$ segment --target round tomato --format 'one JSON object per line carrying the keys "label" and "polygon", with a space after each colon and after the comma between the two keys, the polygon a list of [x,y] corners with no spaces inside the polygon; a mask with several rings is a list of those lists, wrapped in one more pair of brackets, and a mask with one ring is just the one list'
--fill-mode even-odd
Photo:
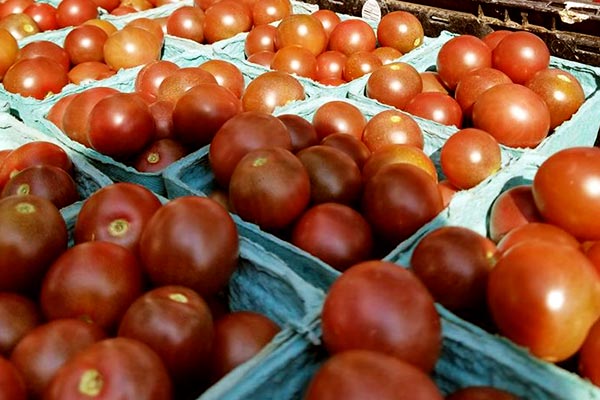
{"label": "round tomato", "polygon": [[42,317],[37,305],[33,300],[18,294],[9,292],[0,292],[0,356],[9,357],[13,349],[22,338],[31,330],[41,323]]}

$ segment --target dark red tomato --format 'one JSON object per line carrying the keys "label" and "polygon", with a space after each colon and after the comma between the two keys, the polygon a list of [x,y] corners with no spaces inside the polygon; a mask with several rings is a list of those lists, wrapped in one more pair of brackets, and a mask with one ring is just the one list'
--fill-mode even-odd
{"label": "dark red tomato", "polygon": [[122,246],[107,241],[93,241],[78,244],[68,249],[53,263],[44,278],[40,295],[40,304],[45,317],[49,320],[61,318],[77,318],[97,324],[108,332],[112,332],[129,306],[142,292],[142,268],[134,253]]}
{"label": "dark red tomato", "polygon": [[[183,285],[195,290],[204,297],[217,293],[224,288],[238,264],[239,242],[236,226],[228,212],[213,199],[191,196],[185,196],[171,201],[160,208],[149,221],[142,235],[140,246],[141,258],[147,274],[155,285]],[[183,236],[187,240],[180,240]]]}
{"label": "dark red tomato", "polygon": [[589,379],[593,384],[598,385],[600,382],[600,371],[598,363],[598,360],[600,356],[600,321],[598,319],[590,329],[583,344],[582,345],[579,351],[578,372],[585,378]]}
{"label": "dark red tomato", "polygon": [[29,15],[22,13],[16,14],[11,14],[4,17],[0,19],[0,29],[3,29],[9,32],[16,40],[20,40],[24,38],[35,34],[39,32],[39,28],[37,26],[35,22]]}
{"label": "dark red tomato", "polygon": [[83,24],[86,20],[94,19],[99,17],[99,12],[96,3],[92,0],[63,0],[58,5],[56,15],[58,26],[61,28],[69,26],[77,26]]}
{"label": "dark red tomato", "polygon": [[118,90],[110,87],[104,87],[103,86],[90,88],[76,94],[75,96],[65,107],[62,119],[62,127],[64,132],[69,138],[90,148],[90,144],[87,136],[89,116],[92,109],[100,100],[113,94],[119,93]]}
{"label": "dark red tomato", "polygon": [[372,52],[364,51],[357,51],[347,56],[343,69],[343,79],[348,82],[359,78],[362,76],[370,73],[382,64],[381,60]]}
{"label": "dark red tomato", "polygon": [[468,228],[456,226],[446,226],[434,230],[424,236],[414,249],[410,262],[411,269],[421,280],[428,289],[436,301],[452,311],[473,310],[485,310],[487,280],[489,272],[493,267],[496,260],[496,246],[491,240]]}
{"label": "dark red tomato", "polygon": [[211,377],[213,381],[217,381],[238,366],[249,360],[261,351],[273,338],[280,331],[280,327],[265,315],[251,311],[237,311],[224,315],[215,322],[214,331],[215,333],[211,356]]}
{"label": "dark red tomato", "polygon": [[146,64],[153,61],[160,59],[161,51],[163,42],[151,31],[135,26],[127,26],[119,30],[109,36],[104,45],[104,55],[105,61],[112,69],[117,70],[124,68],[130,68]]}
{"label": "dark red tomato", "polygon": [[77,319],[57,319],[43,324],[30,331],[16,346],[10,358],[23,377],[29,393],[32,398],[41,398],[45,389],[62,366],[72,357],[80,351],[105,338],[106,334],[98,325]]}
{"label": "dark red tomato", "polygon": [[459,82],[466,73],[480,68],[492,66],[492,50],[480,39],[471,35],[461,35],[451,39],[443,45],[438,53],[436,64],[439,76],[449,89],[454,90]]}
{"label": "dark red tomato", "polygon": [[500,41],[506,37],[508,35],[512,33],[512,31],[506,30],[498,30],[490,33],[484,36],[482,39],[487,46],[493,51]]}
{"label": "dark red tomato", "polygon": [[118,332],[119,336],[138,340],[144,343],[154,350],[161,358],[173,381],[180,383],[206,374],[209,366],[209,359],[213,341],[213,322],[210,309],[205,301],[195,291],[183,286],[163,286],[148,291],[136,300],[128,309],[121,321]]}
{"label": "dark red tomato", "polygon": [[539,95],[544,101],[548,107],[551,117],[550,129],[554,129],[572,116],[585,101],[585,94],[581,85],[577,78],[568,72],[559,69],[551,68],[546,68],[535,73],[524,85]]}
{"label": "dark red tomato", "polygon": [[484,130],[494,136],[499,143],[512,147],[535,147],[547,136],[550,125],[550,114],[548,108],[541,97],[526,87],[516,84],[507,83],[497,85],[483,92],[473,105],[472,117],[474,127]]}
{"label": "dark red tomato", "polygon": [[78,85],[90,81],[94,81],[108,78],[117,72],[113,70],[103,62],[93,61],[88,62],[83,62],[73,67],[68,73],[69,81],[74,84]]}
{"label": "dark red tomato", "polygon": [[48,199],[59,209],[76,202],[80,197],[78,192],[76,183],[69,173],[59,167],[51,165],[36,165],[24,169],[8,181],[1,193],[0,197],[5,197],[13,195],[36,195]]}
{"label": "dark red tomato", "polygon": [[217,183],[224,189],[228,188],[230,178],[239,160],[250,151],[266,147],[278,146],[288,150],[292,150],[291,140],[285,124],[277,118],[270,114],[257,111],[250,111],[237,114],[224,123],[215,135],[211,143],[209,153],[209,161]]}
{"label": "dark red tomato", "polygon": [[420,72],[420,77],[421,75],[423,85],[422,92],[438,92],[446,94],[450,93],[448,89],[440,78],[438,73],[433,71],[426,71],[424,72]]}
{"label": "dark red tomato", "polygon": [[447,179],[456,187],[460,189],[469,189],[484,181],[498,171],[501,167],[501,151],[500,146],[494,137],[482,130],[474,128],[467,128],[458,131],[448,138],[441,147],[440,156],[440,162],[442,170]]}
{"label": "dark red tomato", "polygon": [[420,127],[411,116],[398,110],[390,109],[378,113],[371,118],[367,123],[364,128],[362,136],[362,140],[372,152],[380,149],[390,144],[406,144],[414,146],[423,150],[424,142],[423,134]]}
{"label": "dark red tomato", "polygon": [[378,47],[371,52],[379,58],[382,64],[388,64],[394,62],[402,56],[402,53],[394,48],[390,47],[382,46],[384,47]]}
{"label": "dark red tomato", "polygon": [[204,39],[204,24],[205,16],[203,10],[198,7],[190,6],[183,6],[173,11],[167,18],[166,27],[168,34],[194,41],[198,43],[203,43]]}
{"label": "dark red tomato", "polygon": [[367,182],[383,167],[390,164],[403,163],[407,163],[418,167],[427,173],[437,183],[438,177],[436,167],[431,158],[422,150],[416,147],[406,144],[390,144],[376,151],[372,152],[369,158],[363,166],[362,171],[363,181]]}
{"label": "dark red tomato", "polygon": [[504,253],[490,273],[488,284],[488,305],[493,319],[501,332],[516,343],[529,349],[534,355],[550,362],[557,362],[566,359],[575,354],[583,343],[587,333],[600,314],[600,286],[599,277],[592,264],[581,251],[575,248],[542,241],[525,241]]}
{"label": "dark red tomato", "polygon": [[407,103],[404,109],[408,113],[446,125],[453,125],[461,129],[463,116],[461,107],[455,99],[449,95],[437,92],[424,92],[416,95]]}
{"label": "dark red tomato", "polygon": [[431,295],[426,288],[414,274],[401,266],[383,261],[368,261],[356,265],[348,269],[334,282],[326,296],[322,312],[322,328],[324,345],[331,354],[357,349],[378,351],[393,356],[409,363],[426,372],[430,372],[438,359],[441,347],[441,323]]}
{"label": "dark red tomato", "polygon": [[371,152],[365,144],[354,136],[343,133],[334,133],[325,137],[320,144],[326,146],[330,146],[343,151],[352,158],[361,170],[371,154]]}
{"label": "dark red tomato", "polygon": [[523,242],[533,240],[540,241],[544,241],[555,245],[568,246],[576,249],[580,249],[580,243],[569,233],[555,225],[541,222],[531,222],[520,226],[516,227],[504,235],[497,245],[499,253],[504,254],[513,247]]}
{"label": "dark red tomato", "polygon": [[488,227],[489,237],[496,243],[505,235],[513,229],[530,222],[541,222],[542,218],[535,204],[532,191],[532,186],[528,184],[515,186],[510,188],[498,195],[490,207],[488,223]]}
{"label": "dark red tomato", "polygon": [[229,186],[229,199],[233,210],[243,219],[256,224],[266,230],[275,230],[282,229],[290,225],[305,210],[309,203],[311,194],[311,185],[309,175],[301,161],[292,152],[280,147],[272,147],[254,150],[246,154],[238,163],[233,172]]}
{"label": "dark red tomato", "polygon": [[292,14],[282,19],[282,20],[277,26],[277,32],[275,38],[275,45],[278,50],[288,46],[296,45],[304,48],[310,51],[315,57],[321,53],[326,49],[328,42],[327,34],[324,27],[319,19],[310,14]]}
{"label": "dark red tomato", "polygon": [[355,205],[362,193],[362,177],[361,172],[357,165],[352,158],[343,151],[330,146],[318,145],[314,145],[302,150],[296,154],[298,158],[304,166],[310,178],[310,197],[313,204],[333,202],[349,205]]}
{"label": "dark red tomato", "polygon": [[28,396],[26,387],[22,376],[19,371],[15,368],[14,364],[2,357],[0,357],[0,400],[27,400]]}
{"label": "dark red tomato", "polygon": [[321,23],[326,33],[328,38],[333,30],[337,24],[341,22],[340,16],[333,11],[328,9],[319,9],[313,12],[312,11],[312,16],[316,17]]}
{"label": "dark red tomato", "polygon": [[156,101],[149,105],[149,108],[155,122],[155,140],[166,139],[173,139],[174,135],[172,112],[174,108],[174,104],[169,101]]}
{"label": "dark red tomato", "polygon": [[315,79],[320,82],[329,79],[343,79],[343,69],[346,62],[347,56],[338,51],[329,50],[322,53],[317,56],[317,69]]}
{"label": "dark red tomato", "polygon": [[6,72],[3,79],[4,88],[9,92],[19,94],[25,97],[33,97],[40,100],[49,95],[61,92],[64,86],[68,84],[68,76],[62,65],[54,59],[42,56],[29,59],[23,59],[14,63]]}
{"label": "dark red tomato", "polygon": [[164,77],[158,87],[157,100],[162,101],[169,101],[175,104],[178,99],[187,91],[196,85],[202,83],[211,83],[216,84],[217,82],[213,75],[206,71],[198,67],[181,67],[174,71]]}
{"label": "dark red tomato", "polygon": [[2,188],[10,178],[27,168],[36,165],[50,165],[58,167],[70,173],[72,172],[73,165],[69,156],[63,148],[51,142],[43,141],[35,141],[26,143],[13,150],[6,157],[0,167],[0,188]]}
{"label": "dark red tomato", "polygon": [[552,155],[541,164],[535,176],[532,189],[536,206],[545,220],[566,230],[581,240],[600,240],[600,198],[598,194],[598,183],[600,179],[600,149],[595,147],[577,147],[562,150]]}
{"label": "dark red tomato", "polygon": [[173,62],[168,60],[157,60],[147,64],[140,69],[135,80],[135,92],[146,93],[151,95],[157,98],[159,88],[164,79],[180,68],[179,66]]}
{"label": "dark red tomato", "polygon": [[390,105],[402,110],[411,99],[422,91],[422,80],[419,73],[415,68],[408,64],[403,62],[394,62],[380,67],[373,71],[367,80],[365,91],[367,97],[374,99],[384,104]]}
{"label": "dark red tomato", "polygon": [[233,63],[225,60],[215,59],[211,59],[200,64],[199,68],[208,72],[214,76],[219,85],[228,89],[237,97],[240,99],[245,89],[245,84],[244,77],[239,67]]}
{"label": "dark red tomato", "polygon": [[483,67],[466,73],[458,83],[455,90],[454,97],[462,109],[464,117],[471,118],[473,105],[482,93],[495,85],[512,82],[508,76],[499,70],[487,67]]}
{"label": "dark red tomato", "polygon": [[2,235],[0,235],[0,252],[3,256],[0,260],[0,291],[31,292],[37,290],[42,279],[47,270],[57,257],[67,249],[67,228],[64,220],[56,206],[48,200],[36,196],[28,195],[26,196],[10,196],[0,200],[0,218],[2,229]]}
{"label": "dark red tomato", "polygon": [[0,357],[9,357],[14,348],[21,339],[30,331],[40,324],[42,319],[41,314],[36,303],[32,300],[19,294],[8,292],[0,292]]}
{"label": "dark red tomato", "polygon": [[3,78],[6,72],[9,68],[16,60],[20,51],[19,46],[16,39],[13,37],[9,31],[3,28],[0,28],[0,79],[4,79]]}
{"label": "dark red tomato", "polygon": [[488,386],[468,386],[453,392],[446,397],[446,400],[519,400],[519,397],[501,389]]}
{"label": "dark red tomato", "polygon": [[429,376],[411,364],[379,352],[364,350],[349,350],[332,356],[319,368],[311,380],[304,398],[306,400],[333,400],[341,398],[349,400],[359,400],[369,398],[375,398],[379,400],[442,400],[443,397],[436,385]]}
{"label": "dark red tomato", "polygon": [[367,181],[363,192],[362,207],[363,213],[375,231],[385,241],[394,245],[408,238],[426,223],[435,217],[443,208],[442,198],[437,188],[437,183],[429,174],[419,167],[405,163],[397,163],[383,166],[372,178]]}
{"label": "dark red tomato", "polygon": [[371,258],[373,249],[373,238],[372,231],[368,223],[361,214],[348,206],[336,203],[323,203],[310,208],[295,223],[292,234],[292,243],[340,271],[344,271],[353,265]]}
{"label": "dark red tomato", "polygon": [[154,193],[148,189],[138,184],[126,182],[120,182],[103,187],[88,197],[84,202],[77,217],[74,229],[74,237],[75,243],[81,243],[89,241],[106,241],[118,244],[137,254],[141,236],[149,220],[160,207],[161,203]]}
{"label": "dark red tomato", "polygon": [[172,400],[172,384],[165,367],[158,355],[146,345],[136,340],[125,338],[112,338],[100,341],[90,346],[77,354],[64,365],[53,380],[45,393],[45,400],[62,400],[92,397],[98,400],[106,400],[120,398],[134,398],[138,400]]}
{"label": "dark red tomato", "polygon": [[290,0],[262,0],[255,2],[252,8],[252,18],[254,25],[259,25],[268,24],[282,19],[288,16],[292,13],[292,5]]}
{"label": "dark red tomato", "polygon": [[243,3],[231,0],[222,0],[215,3],[205,10],[203,26],[204,39],[208,44],[229,38],[239,33],[249,31],[252,26],[252,16],[247,6]]}
{"label": "dark red tomato", "polygon": [[353,19],[344,20],[337,24],[329,36],[328,49],[339,51],[347,56],[357,51],[373,51],[376,47],[377,38],[373,28],[365,21],[361,19]]}
{"label": "dark red tomato", "polygon": [[316,79],[317,65],[316,57],[309,49],[296,45],[291,45],[282,47],[277,50],[270,65],[271,69],[285,72],[312,79]]}
{"label": "dark red tomato", "polygon": [[256,25],[248,32],[244,44],[244,50],[246,57],[250,57],[252,55],[261,51],[266,51],[275,52],[276,49],[275,44],[275,38],[277,31],[276,27],[268,24],[260,25]]}
{"label": "dark red tomato", "polygon": [[92,148],[101,153],[119,159],[125,159],[138,154],[154,139],[155,131],[154,119],[147,105],[137,93],[116,93],[100,100],[90,111],[87,134],[88,140]]}
{"label": "dark red tomato", "polygon": [[292,151],[295,153],[305,148],[318,144],[319,140],[317,136],[316,130],[312,123],[297,114],[282,114],[277,116],[286,126],[291,139]]}
{"label": "dark red tomato", "polygon": [[253,79],[247,86],[242,98],[243,107],[244,111],[259,111],[268,113],[272,113],[276,107],[285,105],[291,102],[305,99],[305,91],[303,85],[293,76],[287,73],[280,71],[268,71]]}
{"label": "dark red tomato", "polygon": [[333,100],[320,105],[316,110],[313,116],[312,121],[313,125],[316,129],[317,135],[320,140],[331,134],[338,133],[343,133],[351,135],[358,139],[362,139],[362,133],[367,121],[361,110],[355,105],[343,100]]}
{"label": "dark red tomato", "polygon": [[68,32],[65,38],[63,46],[68,54],[72,64],[75,65],[88,61],[104,62],[104,55],[103,46],[108,37],[105,31],[99,27],[88,24],[76,27]]}
{"label": "dark red tomato", "polygon": [[174,138],[178,140],[183,144],[194,150],[210,143],[216,133],[225,122],[242,111],[242,101],[228,89],[217,84],[201,83],[196,85],[181,96],[175,104],[172,115],[174,134]]}
{"label": "dark red tomato", "polygon": [[152,143],[143,151],[140,154],[133,163],[134,168],[141,172],[159,172],[163,170],[172,163],[181,159],[189,153],[188,149],[178,142],[169,138],[163,138]]}
{"label": "dark red tomato", "polygon": [[405,54],[423,43],[424,33],[422,25],[418,18],[412,13],[405,11],[393,11],[384,15],[379,22],[377,28],[377,37],[379,46],[388,46],[396,49]]}
{"label": "dark red tomato", "polygon": [[41,56],[47,57],[55,60],[60,63],[67,72],[70,68],[70,60],[68,52],[61,46],[49,40],[37,40],[27,44],[21,48],[17,60],[28,59]]}
{"label": "dark red tomato", "polygon": [[492,57],[492,63],[493,67],[500,70],[506,74],[514,83],[523,84],[533,76],[538,71],[547,68],[549,64],[550,56],[549,50],[545,42],[533,33],[525,31],[517,31],[508,35],[499,42],[493,50]]}

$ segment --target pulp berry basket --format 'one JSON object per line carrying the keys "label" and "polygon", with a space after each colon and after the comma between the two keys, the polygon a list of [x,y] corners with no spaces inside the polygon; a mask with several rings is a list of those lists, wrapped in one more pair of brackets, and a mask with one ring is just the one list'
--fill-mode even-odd
{"label": "pulp berry basket", "polygon": [[[35,129],[25,125],[7,112],[0,112],[0,150],[7,149],[14,149],[23,144],[36,141],[47,141],[58,145],[65,150],[71,159],[74,167],[73,176],[76,183],[79,196],[83,199],[88,197],[97,190],[104,186],[113,183],[108,177],[93,166],[81,155],[72,151],[61,143],[44,135]],[[4,110],[9,106],[4,105]]]}

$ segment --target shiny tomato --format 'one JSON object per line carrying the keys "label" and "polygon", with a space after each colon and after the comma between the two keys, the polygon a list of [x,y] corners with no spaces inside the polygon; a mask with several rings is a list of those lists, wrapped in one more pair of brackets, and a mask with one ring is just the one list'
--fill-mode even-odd
{"label": "shiny tomato", "polygon": [[303,85],[293,76],[285,72],[279,71],[268,71],[253,79],[247,86],[242,98],[243,107],[244,111],[258,111],[272,113],[276,107],[285,105],[291,102],[305,99],[305,91]]}
{"label": "shiny tomato", "polygon": [[514,83],[523,84],[533,76],[538,71],[548,67],[550,59],[549,49],[544,41],[533,33],[525,31],[517,31],[508,35],[498,42],[492,53],[492,63],[493,67],[500,70],[510,77]]}
{"label": "shiny tomato", "polygon": [[588,240],[600,240],[600,197],[599,193],[600,175],[600,149],[595,147],[576,147],[559,151],[551,156],[539,167],[533,182],[533,194],[535,203],[541,214],[548,222],[555,224],[569,232],[579,239]]}
{"label": "shiny tomato", "polygon": [[43,99],[49,95],[61,92],[64,86],[68,85],[68,76],[62,65],[57,60],[46,57],[37,57],[31,58],[23,59],[14,63],[4,74],[3,83],[5,89],[9,92],[19,94],[25,97],[32,97],[39,100]]}
{"label": "shiny tomato", "polygon": [[360,78],[360,77],[370,73],[377,68],[383,65],[380,59],[371,51],[357,51],[346,57],[343,69],[343,79],[348,82]]}
{"label": "shiny tomato", "polygon": [[[151,281],[156,285],[183,285],[195,290],[204,297],[221,291],[227,283],[238,264],[239,242],[236,226],[228,212],[213,199],[191,196],[185,196],[171,201],[160,208],[151,218],[143,232],[140,244],[140,252],[143,265]],[[182,236],[188,239],[181,240]]]}
{"label": "shiny tomato", "polygon": [[463,115],[462,110],[458,102],[451,96],[447,94],[436,92],[423,92],[416,95],[405,105],[404,110],[410,114],[434,121],[444,125],[452,125],[461,128],[463,123]]}
{"label": "shiny tomato", "polygon": [[266,51],[275,52],[276,49],[275,44],[275,37],[277,33],[277,29],[274,25],[265,24],[263,25],[256,25],[249,31],[244,43],[244,51],[247,58],[260,51]]}
{"label": "shiny tomato", "polygon": [[505,235],[513,229],[530,222],[541,222],[542,218],[535,204],[532,191],[532,186],[528,184],[524,184],[511,187],[498,195],[490,207],[488,223],[488,227],[489,237],[496,243]]}
{"label": "shiny tomato", "polygon": [[492,50],[480,39],[471,35],[460,35],[451,39],[443,45],[438,53],[436,62],[437,70],[439,76],[449,89],[454,90],[463,76],[469,72],[480,68],[492,66]]}
{"label": "shiny tomato", "polygon": [[572,247],[559,245],[542,241],[527,241],[513,247],[501,256],[489,276],[487,298],[491,314],[501,333],[516,343],[529,349],[531,353],[547,361],[556,362],[566,359],[574,354],[583,343],[588,331],[600,314],[600,284],[599,277],[592,264],[581,251]]}
{"label": "shiny tomato", "polygon": [[315,79],[320,82],[329,79],[343,79],[343,69],[346,62],[347,56],[338,51],[329,50],[331,51],[326,51],[318,55],[316,59],[317,63],[317,69]]}
{"label": "shiny tomato", "polygon": [[316,79],[317,67],[317,60],[315,55],[311,51],[304,47],[297,45],[289,45],[278,49],[275,53],[270,65],[271,69],[284,72],[311,79]]}
{"label": "shiny tomato", "polygon": [[420,168],[429,174],[433,180],[437,182],[438,177],[436,167],[431,158],[420,148],[406,144],[389,144],[371,153],[371,154],[363,166],[362,171],[363,180],[367,182],[383,167],[390,164],[405,163],[413,165]]}
{"label": "shiny tomato", "polygon": [[315,57],[321,53],[326,49],[328,42],[327,34],[320,20],[311,14],[292,14],[282,19],[277,26],[277,30],[275,38],[275,44],[278,50],[288,46],[297,45],[310,51]]}
{"label": "shiny tomato", "polygon": [[349,134],[361,140],[363,131],[367,121],[361,110],[355,105],[343,100],[332,100],[320,105],[316,110],[313,116],[312,121],[314,127],[320,140],[331,134],[338,133],[344,133]]}
{"label": "shiny tomato", "polygon": [[280,147],[274,147],[254,150],[248,153],[240,160],[232,174],[229,186],[229,199],[233,210],[243,219],[256,224],[266,230],[275,230],[282,229],[290,225],[305,209],[309,205],[311,187],[309,175],[301,161],[291,152]]}
{"label": "shiny tomato", "polygon": [[195,7],[191,6],[183,6],[175,10],[167,16],[166,29],[168,34],[194,41],[198,43],[203,43],[204,39],[204,24],[205,16],[203,11],[199,7]]}
{"label": "shiny tomato", "polygon": [[203,28],[204,38],[207,43],[212,43],[229,38],[239,33],[249,31],[252,26],[252,17],[251,12],[247,6],[241,2],[230,0],[222,0],[213,4],[205,10],[204,15]]}
{"label": "shiny tomato", "polygon": [[49,40],[36,40],[29,43],[22,47],[19,53],[17,60],[27,59],[42,56],[57,60],[66,71],[70,70],[71,64],[68,51],[64,47]]}
{"label": "shiny tomato", "polygon": [[423,134],[420,127],[414,119],[409,115],[398,110],[389,109],[378,113],[371,118],[367,123],[364,128],[362,136],[362,140],[372,152],[390,144],[408,144],[423,149],[424,143]]}
{"label": "shiny tomato", "polygon": [[513,247],[523,242],[532,240],[541,241],[557,245],[566,246],[576,249],[580,249],[580,243],[571,234],[555,225],[541,222],[530,222],[514,228],[504,235],[497,244],[498,252],[502,254],[508,251]]}
{"label": "shiny tomato", "polygon": [[0,356],[9,357],[14,348],[21,339],[34,328],[41,323],[42,319],[41,313],[36,303],[27,297],[15,293],[7,292],[0,292]]}
{"label": "shiny tomato", "polygon": [[21,373],[16,369],[13,363],[0,356],[0,400],[27,400],[28,395],[24,380]]}
{"label": "shiny tomato", "polygon": [[352,158],[361,170],[371,154],[371,152],[365,143],[361,140],[351,135],[343,133],[334,133],[325,137],[320,144],[333,147],[343,151]]}
{"label": "shiny tomato", "polygon": [[367,96],[380,102],[403,110],[406,105],[411,99],[422,91],[423,84],[422,79],[418,71],[412,66],[403,62],[394,62],[380,67],[373,71],[367,80],[365,91]]}
{"label": "shiny tomato", "polygon": [[378,351],[393,356],[411,364],[426,372],[431,371],[437,360],[441,347],[441,325],[440,318],[435,308],[434,301],[427,289],[413,273],[402,267],[388,262],[378,261],[369,261],[355,265],[347,270],[334,282],[326,296],[322,312],[322,328],[324,345],[331,354],[357,349]]}
{"label": "shiny tomato", "polygon": [[371,51],[376,48],[377,38],[373,28],[365,20],[350,18],[342,21],[336,25],[329,36],[328,49],[339,51],[347,56],[357,51]]}
{"label": "shiny tomato", "polygon": [[6,29],[0,28],[0,80],[3,79],[6,72],[9,68],[15,61],[19,53],[19,46],[16,39]]}
{"label": "shiny tomato", "polygon": [[487,67],[483,67],[467,72],[458,82],[455,90],[454,97],[459,104],[463,112],[463,115],[469,119],[471,118],[473,105],[482,93],[494,86],[499,84],[512,82],[508,76],[499,70]]}
{"label": "shiny tomato", "polygon": [[277,116],[285,125],[290,136],[292,147],[292,151],[295,153],[310,146],[317,145],[319,140],[317,136],[316,130],[313,124],[297,114],[282,114]]}
{"label": "shiny tomato", "polygon": [[181,67],[167,75],[163,78],[162,82],[160,82],[156,96],[158,101],[170,101],[174,105],[179,98],[186,92],[196,85],[202,83],[217,83],[216,78],[210,73],[198,67]]}
{"label": "shiny tomato", "polygon": [[64,0],[58,3],[56,14],[57,22],[59,27],[62,28],[69,26],[77,26],[85,22],[85,21],[99,17],[99,11],[96,3],[92,0]]}
{"label": "shiny tomato", "polygon": [[412,13],[405,11],[393,11],[384,15],[379,22],[377,28],[377,37],[379,46],[388,46],[397,49],[403,54],[407,53],[413,49],[419,46],[423,43],[424,33],[422,25],[418,18]]}
{"label": "shiny tomato", "polygon": [[581,375],[589,380],[596,385],[600,385],[600,366],[598,363],[600,352],[600,321],[598,319],[590,329],[585,340],[580,349],[579,353],[578,370]]}
{"label": "shiny tomato", "polygon": [[316,17],[320,21],[324,28],[328,38],[335,27],[341,20],[340,16],[332,10],[322,8],[317,10],[312,13],[312,16]]}
{"label": "shiny tomato", "polygon": [[90,24],[78,26],[68,32],[65,38],[63,46],[69,56],[72,65],[76,65],[81,63],[91,61],[104,62],[104,55],[103,46],[109,35],[99,27]]}
{"label": "shiny tomato", "polygon": [[233,63],[228,61],[217,59],[211,59],[200,64],[199,68],[208,72],[214,76],[219,85],[228,89],[238,98],[240,99],[245,89],[245,84],[244,77],[239,67]]}
{"label": "shiny tomato", "polygon": [[103,62],[93,61],[83,62],[75,66],[69,71],[68,75],[70,82],[77,85],[92,81],[105,79],[115,74],[116,72]]}
{"label": "shiny tomato", "polygon": [[162,47],[162,42],[154,33],[136,26],[129,26],[121,29],[110,35],[104,44],[104,57],[105,61],[112,69],[117,70],[124,68],[130,68],[146,64],[159,59]]}
{"label": "shiny tomato", "polygon": [[163,170],[172,163],[181,159],[189,153],[188,149],[178,142],[169,138],[162,138],[151,143],[147,148],[143,150],[132,164],[135,169],[141,172],[159,172]]}
{"label": "shiny tomato", "polygon": [[359,400],[369,398],[375,398],[379,400],[442,400],[443,397],[433,380],[425,373],[412,365],[403,361],[378,352],[365,350],[349,350],[332,356],[319,368],[311,380],[304,398],[306,400],[333,400],[341,398],[348,400]]}
{"label": "shiny tomato", "polygon": [[252,12],[252,18],[254,25],[270,24],[271,23],[282,19],[292,14],[292,5],[290,0],[261,0],[254,3],[251,10]]}
{"label": "shiny tomato", "polygon": [[64,365],[52,381],[45,393],[45,399],[52,400],[60,400],[92,397],[98,400],[106,400],[120,398],[134,398],[138,400],[172,400],[172,384],[165,367],[157,354],[146,345],[136,340],[121,337],[106,339],[95,343],[77,354]]}
{"label": "shiny tomato", "polygon": [[135,84],[135,92],[146,93],[156,97],[158,96],[158,90],[160,85],[167,76],[179,69],[179,66],[171,61],[167,60],[156,60],[143,66],[136,75]]}

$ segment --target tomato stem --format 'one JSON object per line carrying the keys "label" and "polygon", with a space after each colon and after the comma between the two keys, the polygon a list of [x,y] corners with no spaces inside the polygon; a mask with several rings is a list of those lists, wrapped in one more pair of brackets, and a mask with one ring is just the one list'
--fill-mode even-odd
{"label": "tomato stem", "polygon": [[35,212],[36,208],[33,204],[25,202],[21,202],[16,205],[16,211],[21,214],[31,214]]}
{"label": "tomato stem", "polygon": [[97,396],[101,392],[103,385],[103,380],[102,376],[99,371],[94,369],[90,369],[85,371],[82,375],[80,379],[78,389],[80,393],[90,396]]}
{"label": "tomato stem", "polygon": [[127,232],[129,228],[129,223],[127,220],[123,219],[118,219],[111,221],[108,228],[110,235],[114,237],[120,237],[124,236]]}

